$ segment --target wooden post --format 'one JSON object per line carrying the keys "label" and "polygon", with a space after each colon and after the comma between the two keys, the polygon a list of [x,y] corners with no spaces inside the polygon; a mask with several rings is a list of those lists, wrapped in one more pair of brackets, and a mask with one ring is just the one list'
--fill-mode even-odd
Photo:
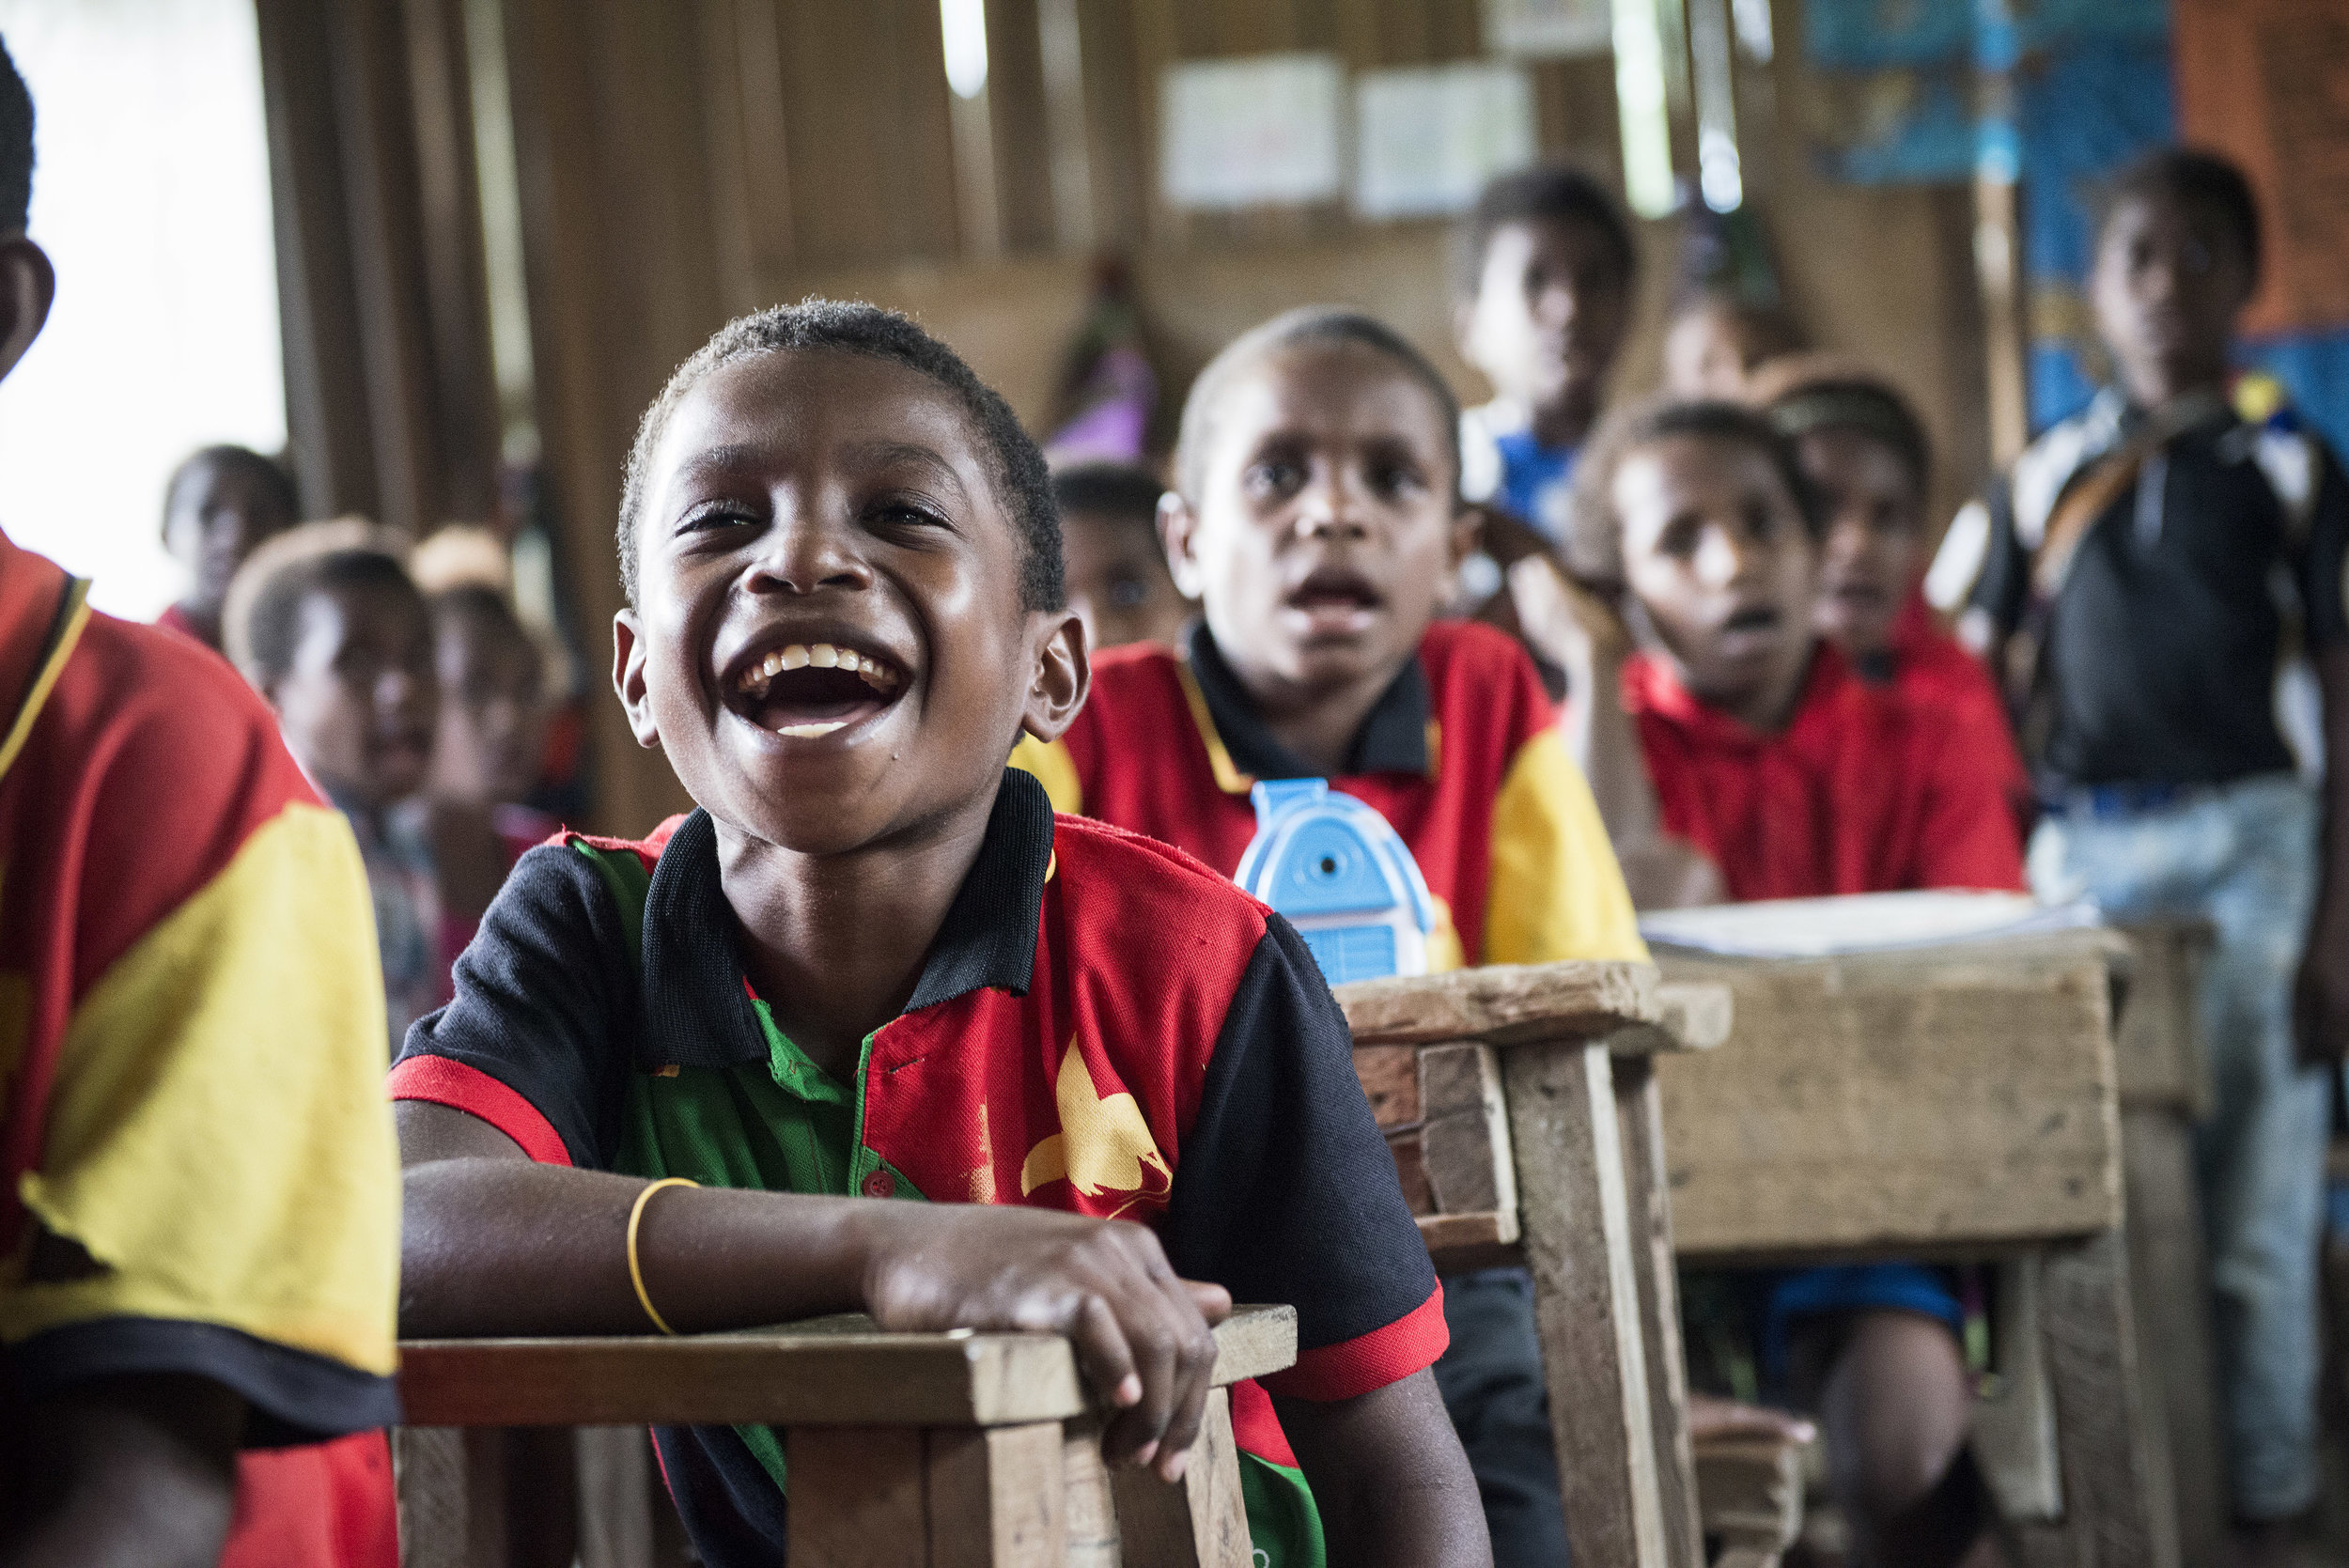
{"label": "wooden post", "polygon": [[1112,1476],[1125,1568],[1251,1568],[1253,1554],[1242,1498],[1227,1389],[1216,1388],[1210,1394],[1185,1478],[1170,1487],[1146,1470],[1126,1469]]}
{"label": "wooden post", "polygon": [[1643,1055],[1617,1055],[1611,1063],[1653,1428],[1656,1473],[1669,1563],[1695,1565],[1703,1562],[1702,1531],[1688,1416],[1688,1389],[1670,1218],[1659,1094],[1650,1061]]}
{"label": "wooden post", "polygon": [[1505,1047],[1501,1056],[1517,1166],[1525,1258],[1533,1279],[1536,1315],[1570,1548],[1579,1568],[1659,1568],[1671,1562],[1660,1488],[1632,1221],[1610,1057],[1604,1044],[1552,1040]]}

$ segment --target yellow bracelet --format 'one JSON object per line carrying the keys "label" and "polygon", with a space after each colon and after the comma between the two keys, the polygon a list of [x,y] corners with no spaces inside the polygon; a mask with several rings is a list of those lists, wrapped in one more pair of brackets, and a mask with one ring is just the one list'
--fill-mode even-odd
{"label": "yellow bracelet", "polygon": [[677,1332],[661,1316],[650,1301],[643,1276],[638,1252],[639,1229],[648,1200],[661,1188],[673,1187],[698,1187],[697,1183],[686,1178],[671,1177],[651,1182],[642,1188],[634,1200],[627,1228],[627,1259],[631,1281],[638,1299],[647,1318],[662,1334],[674,1336]]}

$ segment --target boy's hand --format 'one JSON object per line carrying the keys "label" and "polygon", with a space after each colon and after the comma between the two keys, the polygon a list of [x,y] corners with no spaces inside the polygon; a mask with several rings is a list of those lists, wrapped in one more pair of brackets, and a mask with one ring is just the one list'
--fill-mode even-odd
{"label": "boy's hand", "polygon": [[2295,985],[2295,1006],[2299,1060],[2306,1066],[2336,1066],[2349,1056],[2349,930],[2341,929],[2349,923],[2326,918],[2322,911],[2311,928]]}
{"label": "boy's hand", "polygon": [[1222,1287],[1180,1280],[1170,1267],[1156,1234],[1140,1225],[1025,1208],[880,1203],[870,1218],[886,1228],[875,1237],[864,1277],[867,1310],[883,1327],[898,1330],[981,1329],[1054,1332],[1072,1338],[1085,1377],[1115,1411],[1105,1423],[1102,1451],[1108,1463],[1150,1466],[1169,1483],[1181,1478],[1199,1427],[1217,1352],[1209,1326],[1230,1315],[1231,1299]]}
{"label": "boy's hand", "polygon": [[1619,666],[1632,650],[1632,640],[1621,617],[1596,595],[1568,579],[1547,555],[1526,555],[1508,567],[1507,580],[1514,609],[1528,638],[1556,663],[1572,673]]}

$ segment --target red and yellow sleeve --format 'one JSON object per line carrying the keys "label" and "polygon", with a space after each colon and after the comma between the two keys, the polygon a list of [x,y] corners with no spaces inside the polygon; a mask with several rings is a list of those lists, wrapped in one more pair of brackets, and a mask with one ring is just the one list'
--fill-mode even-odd
{"label": "red and yellow sleeve", "polygon": [[[347,823],[317,800],[285,753],[269,715],[224,665],[163,633],[99,619],[6,784],[14,795],[0,910],[24,897],[54,910],[57,941],[20,982],[62,1027],[19,1030],[16,1096],[36,1112],[39,1154],[23,1167],[15,1196],[48,1243],[18,1249],[0,1267],[0,1349],[19,1373],[49,1386],[121,1370],[192,1372],[235,1387],[273,1431],[323,1436],[392,1420],[400,1186],[385,1095],[385,1017],[366,872]],[[33,1267],[41,1252],[73,1256],[73,1267]]]}
{"label": "red and yellow sleeve", "polygon": [[1492,818],[1491,867],[1482,958],[1486,963],[1532,964],[1567,960],[1645,960],[1650,956],[1639,934],[1632,903],[1591,791],[1553,723],[1534,731],[1517,750],[1503,777]]}

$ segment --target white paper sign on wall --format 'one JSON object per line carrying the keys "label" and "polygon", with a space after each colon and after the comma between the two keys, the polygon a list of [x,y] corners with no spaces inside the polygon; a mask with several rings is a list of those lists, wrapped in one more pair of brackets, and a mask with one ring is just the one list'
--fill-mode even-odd
{"label": "white paper sign on wall", "polygon": [[1537,154],[1537,131],[1532,88],[1522,69],[1506,63],[1469,62],[1439,67],[1368,72],[1356,83],[1358,155],[1353,205],[1366,218],[1397,218],[1451,215],[1467,210],[1490,177],[1532,165]]}
{"label": "white paper sign on wall", "polygon": [[1334,200],[1343,191],[1342,125],[1344,70],[1336,55],[1295,53],[1178,63],[1166,70],[1161,91],[1160,179],[1164,197],[1174,208],[1223,210]]}

